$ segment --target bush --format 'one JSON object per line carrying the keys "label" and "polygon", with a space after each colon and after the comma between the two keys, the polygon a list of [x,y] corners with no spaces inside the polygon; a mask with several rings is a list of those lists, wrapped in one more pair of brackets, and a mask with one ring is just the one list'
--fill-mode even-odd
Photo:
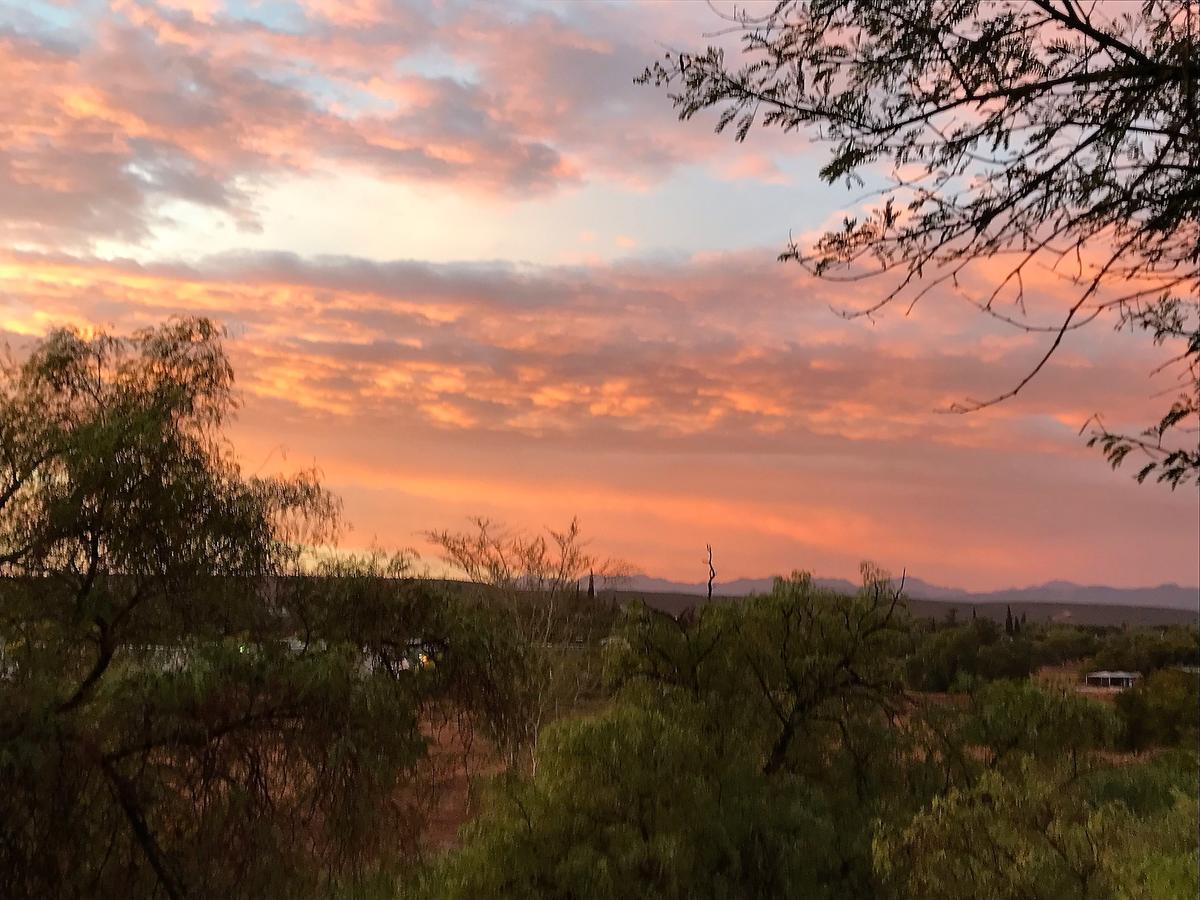
{"label": "bush", "polygon": [[444,898],[531,897],[643,898],[824,896],[822,878],[831,864],[832,826],[813,797],[794,779],[783,783],[764,777],[751,754],[723,755],[684,717],[624,706],[597,717],[555,724],[544,736],[537,773],[531,780],[502,779],[487,810],[469,830],[466,848],[429,877],[423,890]]}
{"label": "bush", "polygon": [[1045,760],[1070,760],[1071,769],[1076,769],[1081,753],[1109,744],[1116,729],[1116,722],[1111,712],[1100,703],[1068,691],[1047,690],[1027,680],[1023,681],[999,681],[983,685],[973,696],[971,710],[966,725],[965,738],[969,743],[987,748],[994,766],[1014,756],[1028,756]]}
{"label": "bush", "polygon": [[1175,665],[1200,665],[1200,633],[1194,628],[1176,627],[1153,629],[1146,628],[1115,632],[1104,637],[1100,642],[1093,661],[1093,666],[1098,669],[1135,671],[1148,674],[1159,669]]}
{"label": "bush", "polygon": [[1116,705],[1121,724],[1121,743],[1128,749],[1139,751],[1155,746],[1174,746],[1185,742],[1194,743],[1200,728],[1200,677],[1193,673],[1176,670],[1164,669],[1151,674],[1131,688],[1117,695]]}
{"label": "bush", "polygon": [[941,692],[967,686],[975,681],[1027,677],[1034,667],[1033,646],[1024,638],[1002,638],[999,625],[987,619],[978,619],[966,624],[941,628],[925,636],[905,663],[906,682],[915,690]]}

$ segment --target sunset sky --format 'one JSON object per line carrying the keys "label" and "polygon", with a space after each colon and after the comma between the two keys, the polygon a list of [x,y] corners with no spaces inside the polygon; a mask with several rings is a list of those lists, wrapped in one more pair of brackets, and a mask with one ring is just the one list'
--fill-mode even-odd
{"label": "sunset sky", "polygon": [[[1128,470],[1113,473],[1077,432],[1097,410],[1115,425],[1145,426],[1171,382],[1149,378],[1165,351],[1103,322],[1073,334],[1040,378],[1012,402],[965,417],[935,412],[954,400],[1000,393],[1037,361],[1044,340],[983,319],[955,293],[932,293],[911,310],[846,321],[831,310],[869,304],[878,286],[817,280],[775,259],[791,235],[803,242],[859,204],[862,192],[821,183],[816,174],[829,149],[800,135],[755,131],[744,145],[712,133],[713,117],[678,123],[664,91],[632,82],[665,49],[701,49],[724,24],[704,3],[415,3],[381,0],[0,3],[0,330],[15,352],[59,324],[129,331],[184,312],[208,315],[226,325],[244,405],[230,435],[249,474],[319,466],[353,526],[343,545],[428,548],[418,533],[482,515],[526,529],[563,524],[577,514],[593,548],[658,576],[700,582],[705,543],[713,544],[720,580],[803,569],[851,578],[864,557],[937,583],[982,590],[1059,579],[1129,586],[1200,580],[1200,517],[1195,490],[1135,485]],[[1028,287],[1051,306],[1070,288],[1048,272]]]}

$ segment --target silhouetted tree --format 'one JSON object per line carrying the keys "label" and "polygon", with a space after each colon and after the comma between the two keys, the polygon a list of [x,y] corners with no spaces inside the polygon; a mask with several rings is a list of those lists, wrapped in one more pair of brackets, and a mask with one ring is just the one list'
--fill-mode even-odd
{"label": "silhouetted tree", "polygon": [[603,579],[622,576],[629,567],[620,561],[601,559],[589,552],[576,518],[563,530],[548,529],[546,535],[508,531],[484,518],[474,518],[466,531],[427,531],[426,538],[440,550],[443,560],[462,571],[478,588],[477,600],[501,613],[522,638],[522,702],[507,722],[507,734],[498,736],[510,766],[524,761],[536,767],[536,745],[544,724],[575,705],[585,693],[596,689],[601,667],[598,652],[565,652],[566,645],[594,644],[598,634],[606,634],[614,612],[608,605],[580,601],[579,585],[586,572],[589,579],[587,601],[595,600],[594,572],[599,570]]}
{"label": "silhouetted tree", "polygon": [[[1069,0],[1002,2],[975,0],[783,0],[766,16],[734,11],[730,31],[741,32],[746,63],[736,67],[717,46],[701,54],[670,53],[638,78],[669,86],[681,120],[716,108],[718,132],[731,126],[742,141],[756,121],[788,131],[801,129],[834,147],[821,177],[879,187],[878,163],[891,165],[880,200],[806,248],[794,243],[781,255],[822,276],[856,279],[874,274],[886,283],[874,302],[845,316],[870,316],[898,298],[907,308],[940,284],[953,289],[988,316],[1045,338],[1045,345],[1025,376],[991,399],[957,402],[952,411],[969,412],[1013,397],[1040,371],[1070,333],[1112,310],[1119,328],[1141,329],[1169,348],[1180,380],[1167,411],[1140,435],[1109,430],[1096,415],[1088,444],[1099,446],[1115,468],[1133,452],[1144,456],[1137,480],[1150,476],[1174,486],[1200,480],[1200,452],[1193,429],[1200,414],[1200,106],[1200,16],[1194,0],[1151,0],[1138,4],[1087,4]],[[1055,272],[1076,289],[1066,309],[1045,323],[1026,315],[1025,278],[1033,271]],[[992,286],[967,293],[969,283]]]}
{"label": "silhouetted tree", "polygon": [[[415,852],[420,825],[419,769],[427,755],[420,724],[468,640],[464,630],[450,631],[439,597],[404,575],[403,558],[337,562],[337,581],[311,577],[314,551],[336,526],[337,504],[310,473],[289,479],[245,477],[223,442],[222,427],[234,408],[232,373],[217,327],[204,319],[183,319],[124,338],[55,330],[20,364],[0,370],[0,875],[2,897],[247,897],[316,895],[332,879]],[[402,672],[414,639],[457,648],[430,672]],[[495,692],[495,686],[473,671],[468,687]]]}

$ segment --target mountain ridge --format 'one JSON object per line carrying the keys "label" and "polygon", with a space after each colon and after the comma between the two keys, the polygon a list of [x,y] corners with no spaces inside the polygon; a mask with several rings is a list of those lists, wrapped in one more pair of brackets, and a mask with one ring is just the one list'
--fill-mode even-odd
{"label": "mountain ridge", "polygon": [[[1039,603],[1073,605],[1125,606],[1181,610],[1200,613],[1200,586],[1182,586],[1172,583],[1136,588],[1118,588],[1102,585],[1084,585],[1058,580],[1026,587],[977,592],[932,584],[911,576],[905,579],[905,593],[913,599],[968,603]],[[642,574],[620,579],[620,590],[706,596],[707,582],[679,582]],[[739,578],[713,584],[714,596],[735,597],[770,592],[774,578]],[[845,592],[858,590],[858,585],[846,579],[814,577],[814,583],[824,588]]]}

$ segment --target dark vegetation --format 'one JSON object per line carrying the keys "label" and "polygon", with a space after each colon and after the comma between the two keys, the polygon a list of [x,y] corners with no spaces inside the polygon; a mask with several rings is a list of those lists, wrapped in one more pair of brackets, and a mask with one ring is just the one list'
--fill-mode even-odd
{"label": "dark vegetation", "polygon": [[[1026,600],[1010,603],[949,599],[932,600],[908,596],[905,604],[914,618],[962,622],[973,617],[987,618],[1003,626],[1008,611],[1032,624],[1113,628],[1186,625],[1196,622],[1200,603],[1200,596],[1196,596],[1196,605],[1191,611],[1175,607],[1154,607],[1125,604],[1037,601]],[[623,605],[630,602],[642,603],[675,616],[695,606],[699,599],[696,594],[634,590],[617,587],[602,590],[600,595],[616,605]],[[715,595],[712,602],[740,603],[744,595]]]}
{"label": "dark vegetation", "polygon": [[[0,375],[0,898],[166,897],[967,898],[982,900],[1170,900],[1197,895],[1198,628],[1193,626],[1076,627],[1025,616],[923,616],[886,573],[864,565],[861,591],[851,596],[820,589],[803,572],[777,581],[770,594],[667,614],[605,590],[620,567],[590,555],[576,523],[543,537],[508,533],[488,522],[427,535],[467,582],[418,579],[407,555],[337,553],[338,505],[311,471],[289,479],[245,477],[221,433],[235,406],[231,369],[212,323],[188,318],[123,339],[58,330]],[[972,411],[1018,393],[1071,334],[1103,314],[1169,348],[1167,409],[1140,433],[1093,418],[1091,437],[1114,466],[1138,457],[1137,477],[1189,488],[1200,476],[1195,436],[1200,349],[1196,3],[1160,0],[1112,8],[1061,1],[816,0],[731,24],[745,36],[746,65],[731,68],[720,51],[669,57],[645,78],[670,85],[681,117],[711,109],[744,140],[755,123],[809,131],[834,147],[825,178],[875,181],[890,168],[880,201],[809,247],[784,252],[820,275],[892,279],[859,315],[968,279],[971,265],[996,278],[991,291],[964,296],[984,313],[1046,338],[1027,375],[991,400],[956,405]],[[1074,294],[1054,321],[1026,317],[1024,275],[1037,267],[1060,273]],[[466,781],[462,837],[445,853],[431,837],[450,782]],[[1135,670],[1145,677],[1123,693],[1080,692],[1078,672],[1095,667]]]}
{"label": "dark vegetation", "polygon": [[[0,406],[0,652],[0,895],[7,897],[502,897],[1183,897],[1196,893],[1197,718],[1197,628],[1083,628],[1031,622],[915,618],[895,581],[868,565],[857,596],[818,589],[806,574],[778,580],[772,593],[668,615],[640,603],[617,604],[605,583],[621,567],[588,554],[577,524],[544,537],[508,533],[486,522],[429,536],[470,580],[438,583],[414,577],[409,557],[333,551],[338,506],[311,473],[286,480],[243,477],[219,433],[232,408],[231,375],[216,329],[204,320],[183,320],[125,339],[56,332],[4,375]],[[1148,676],[1133,689],[1098,701],[1067,682],[1030,678],[1043,666],[1135,668]],[[438,853],[428,833],[452,770],[470,782],[465,829],[454,850]]]}
{"label": "dark vegetation", "polygon": [[[0,783],[0,896],[298,896],[363,871],[386,871],[417,853],[422,809],[428,805],[427,728],[449,715],[502,741],[521,644],[506,618],[404,576],[404,558],[341,558],[316,548],[336,527],[337,504],[308,473],[289,480],[244,478],[222,442],[220,427],[232,408],[231,371],[212,324],[188,319],[123,340],[56,332],[20,366],[6,368],[0,389]],[[415,646],[427,647],[437,666],[412,666]]]}
{"label": "dark vegetation", "polygon": [[1056,666],[1086,660],[1091,668],[1149,673],[1172,666],[1196,665],[1200,660],[1194,629],[1179,627],[1128,630],[1110,627],[1085,627],[1024,623],[1007,635],[1003,627],[988,619],[978,618],[961,624],[949,619],[936,624],[931,620],[913,624],[911,652],[906,665],[907,683],[917,691],[946,691],[969,686],[977,680],[1025,679],[1043,666]]}
{"label": "dark vegetation", "polygon": [[[701,607],[680,620],[631,604],[606,648],[611,701],[594,714],[561,720],[547,729],[536,774],[499,780],[482,815],[468,827],[463,848],[433,867],[413,896],[695,897],[1185,897],[1196,888],[1197,676],[1167,666],[1111,705],[1062,685],[1029,678],[1031,656],[1060,663],[1123,644],[1120,633],[1056,628],[1017,638],[988,623],[949,625],[910,619],[892,580],[866,566],[862,593],[849,597],[816,589],[805,574],[779,581],[772,595]],[[1139,635],[1161,658],[1197,659],[1195,628]],[[920,682],[932,677],[954,682],[955,694],[928,693]]]}

